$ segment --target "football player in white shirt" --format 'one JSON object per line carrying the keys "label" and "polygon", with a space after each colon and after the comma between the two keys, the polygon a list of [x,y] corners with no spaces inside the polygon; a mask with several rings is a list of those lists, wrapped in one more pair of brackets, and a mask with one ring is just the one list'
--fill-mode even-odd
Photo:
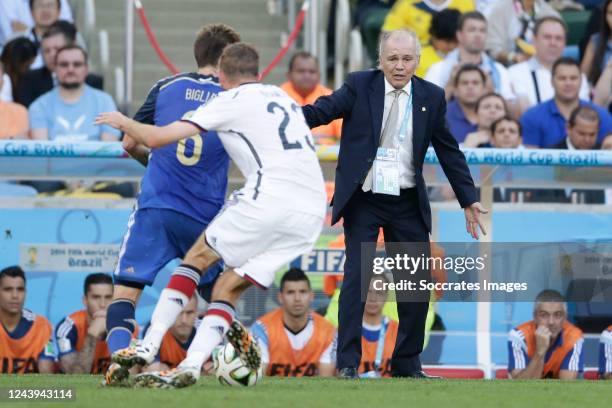
{"label": "football player in white shirt", "polygon": [[316,154],[312,136],[299,106],[278,87],[258,83],[258,54],[254,48],[241,42],[227,47],[219,60],[219,83],[227,90],[196,110],[189,120],[178,121],[162,127],[140,124],[117,112],[102,113],[96,120],[96,124],[108,124],[119,129],[149,147],[157,147],[189,137],[204,130],[217,132],[227,152],[246,178],[245,186],[234,194],[187,254],[174,274],[184,279],[177,279],[163,291],[153,314],[150,329],[140,345],[117,351],[112,360],[127,367],[137,364],[143,365],[152,362],[164,335],[193,294],[201,274],[222,258],[227,268],[215,284],[209,308],[188,351],[186,359],[174,370],[143,374],[135,379],[141,386],[177,388],[195,384],[203,364],[226,335],[247,366],[256,370],[261,362],[260,350],[248,331],[235,318],[235,306],[241,295],[251,284],[266,289],[273,281],[275,272],[300,255],[311,250],[321,231],[326,210],[326,196],[323,177]]}

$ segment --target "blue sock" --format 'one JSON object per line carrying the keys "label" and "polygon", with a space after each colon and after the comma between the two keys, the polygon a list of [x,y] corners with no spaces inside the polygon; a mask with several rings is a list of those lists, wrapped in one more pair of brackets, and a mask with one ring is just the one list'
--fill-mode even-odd
{"label": "blue sock", "polygon": [[135,318],[135,305],[131,300],[125,299],[118,299],[109,305],[107,312],[106,324],[107,330],[107,336],[106,341],[111,354],[130,345],[131,339],[134,332],[136,323]]}

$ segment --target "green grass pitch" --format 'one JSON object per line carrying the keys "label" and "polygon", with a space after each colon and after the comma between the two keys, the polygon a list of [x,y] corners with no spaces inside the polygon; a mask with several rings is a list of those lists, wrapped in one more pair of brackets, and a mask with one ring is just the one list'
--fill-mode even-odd
{"label": "green grass pitch", "polygon": [[72,388],[76,393],[76,400],[72,402],[57,403],[39,402],[21,402],[11,403],[6,400],[0,401],[0,407],[14,407],[18,408],[47,406],[66,407],[139,408],[238,407],[254,408],[263,407],[331,407],[340,408],[363,407],[381,408],[390,407],[496,407],[588,407],[609,407],[612,394],[612,382],[598,381],[511,381],[507,380],[489,381],[461,380],[409,380],[395,379],[351,381],[347,380],[312,378],[265,378],[256,387],[242,388],[221,386],[213,377],[202,378],[196,386],[178,390],[137,389],[125,388],[105,388],[100,386],[102,376],[72,375],[40,375],[20,376],[0,375],[0,389],[15,388]]}

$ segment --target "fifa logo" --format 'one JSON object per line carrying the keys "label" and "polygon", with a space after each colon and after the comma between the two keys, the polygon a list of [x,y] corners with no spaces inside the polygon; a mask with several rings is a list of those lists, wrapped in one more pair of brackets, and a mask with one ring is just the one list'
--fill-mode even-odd
{"label": "fifa logo", "polygon": [[34,247],[30,247],[27,252],[29,257],[28,265],[33,266],[37,264],[37,249]]}
{"label": "fifa logo", "polygon": [[570,276],[572,275],[572,260],[570,255],[563,255],[561,258],[561,275]]}

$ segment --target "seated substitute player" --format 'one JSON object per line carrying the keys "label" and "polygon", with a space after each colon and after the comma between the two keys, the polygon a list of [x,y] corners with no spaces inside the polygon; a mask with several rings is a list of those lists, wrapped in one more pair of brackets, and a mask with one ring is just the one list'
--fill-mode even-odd
{"label": "seated substitute player", "polygon": [[11,266],[0,271],[0,373],[15,374],[42,373],[53,373],[55,369],[55,352],[53,342],[53,329],[48,320],[24,308],[26,289],[26,280],[24,271],[18,266]]}
{"label": "seated substitute player", "polygon": [[106,334],[106,321],[107,309],[112,300],[113,294],[113,284],[111,276],[101,273],[95,273],[87,276],[84,283],[83,305],[85,309],[77,311],[67,316],[57,324],[55,334],[59,352],[59,363],[61,371],[68,374],[79,373],[101,374],[105,372],[110,362],[110,354],[104,338]]}
{"label": "seated substitute player", "polygon": [[337,335],[335,327],[322,316],[312,311],[310,307],[314,296],[309,280],[303,270],[296,268],[292,268],[283,275],[280,282],[280,291],[278,295],[278,300],[281,306],[258,319],[251,328],[251,333],[258,343],[262,352],[263,373],[269,376],[302,377],[309,376],[333,377],[335,373],[335,368]]}
{"label": "seated substitute player", "polygon": [[360,377],[367,378],[391,377],[391,360],[396,341],[398,330],[398,322],[383,315],[383,310],[388,294],[386,288],[383,283],[389,282],[385,275],[378,275],[371,280],[364,309],[362,328],[362,338],[361,342],[362,354],[359,370]]}
{"label": "seated substitute player", "polygon": [[541,379],[545,378],[566,379],[576,379],[583,370],[584,366],[582,348],[584,342],[581,330],[567,321],[567,306],[563,297],[559,292],[552,290],[544,290],[536,296],[534,308],[534,320],[520,325],[510,331],[508,344],[509,356],[508,371],[511,379]]}
{"label": "seated substitute player", "polygon": [[[238,42],[227,47],[221,57],[219,67],[220,84],[227,90],[198,109],[188,121],[183,120],[162,127],[140,124],[116,112],[100,114],[97,124],[107,123],[122,130],[150,147],[157,147],[186,137],[199,130],[217,131],[226,150],[246,179],[245,187],[236,192],[186,255],[178,271],[185,271],[196,276],[222,258],[227,268],[214,285],[211,304],[199,327],[185,359],[176,369],[152,374],[141,374],[143,383],[153,387],[182,387],[194,384],[198,379],[201,367],[225,335],[249,368],[256,369],[260,364],[260,350],[250,334],[235,318],[235,306],[241,295],[252,284],[265,289],[272,283],[276,271],[300,255],[311,250],[321,231],[326,210],[326,196],[322,172],[316,155],[312,136],[299,106],[278,87],[258,83],[258,52],[251,46]],[[194,292],[197,281],[175,273],[177,285],[161,295],[152,318],[152,326],[170,328],[182,308],[177,299],[184,305]],[[125,365],[151,363],[166,331],[150,330],[140,346],[124,350],[124,358],[116,360]]]}
{"label": "seated substitute player", "polygon": [[[186,356],[186,352],[192,341],[195,336],[196,330],[196,323],[198,315],[197,310],[197,298],[194,294],[177,318],[173,325],[164,336],[158,353],[154,362],[145,368],[145,371],[161,371],[175,368]],[[143,331],[146,333],[149,326]]]}
{"label": "seated substitute player", "polygon": [[602,332],[600,340],[599,361],[599,374],[602,379],[612,379],[612,324],[607,329]]}
{"label": "seated substitute player", "polygon": [[[188,138],[149,150],[126,135],[123,141],[124,148],[135,158],[147,167],[135,210],[130,217],[114,275],[115,282],[114,299],[108,310],[106,323],[108,332],[107,341],[111,354],[129,346],[135,327],[135,307],[145,285],[151,285],[159,271],[170,261],[176,258],[182,258],[211,220],[217,215],[225,200],[229,159],[216,133],[196,130]],[[203,103],[215,97],[222,89],[218,82],[217,71],[218,60],[225,46],[240,41],[239,33],[222,23],[203,26],[194,43],[194,54],[198,67],[197,72],[179,74],[159,81],[152,89],[134,119],[139,122],[162,126],[190,115]],[[106,375],[106,385],[120,385],[127,380],[129,373],[119,365],[111,364]],[[171,290],[177,286],[177,279],[191,279],[198,283],[201,276],[187,268],[178,268],[167,285]],[[200,281],[201,286],[211,285],[222,269],[218,266],[209,271]],[[177,315],[190,297],[178,306]]]}

